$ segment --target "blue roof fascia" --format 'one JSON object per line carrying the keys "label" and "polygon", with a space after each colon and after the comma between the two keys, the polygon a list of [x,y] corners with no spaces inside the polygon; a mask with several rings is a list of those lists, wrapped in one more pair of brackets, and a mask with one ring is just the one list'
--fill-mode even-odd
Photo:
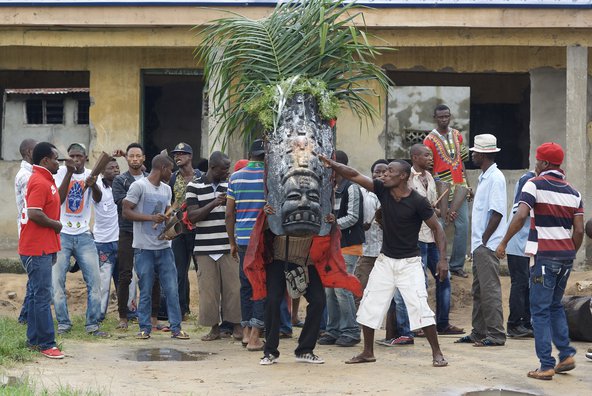
{"label": "blue roof fascia", "polygon": [[[592,0],[488,0],[484,1],[464,0],[359,0],[356,4],[379,8],[537,8],[592,9]],[[0,0],[0,7],[7,6],[43,7],[76,6],[80,7],[89,6],[135,6],[139,7],[146,6],[254,6],[275,6],[279,1],[265,0],[164,0],[80,0],[75,1],[65,0],[32,0],[28,1],[18,0]]]}

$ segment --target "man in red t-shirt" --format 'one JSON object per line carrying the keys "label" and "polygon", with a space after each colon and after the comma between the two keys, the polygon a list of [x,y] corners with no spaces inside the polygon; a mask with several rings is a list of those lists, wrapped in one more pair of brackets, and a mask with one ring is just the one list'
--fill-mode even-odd
{"label": "man in red t-shirt", "polygon": [[32,349],[39,350],[44,356],[54,359],[60,359],[65,356],[56,346],[53,320],[50,306],[52,301],[52,266],[56,259],[56,254],[60,249],[60,233],[62,226],[60,219],[60,197],[53,178],[59,167],[57,149],[51,143],[43,142],[37,144],[33,150],[33,172],[28,184],[25,205],[21,218],[21,231],[18,249],[23,265],[27,272],[31,295],[28,301],[27,314],[27,344]]}

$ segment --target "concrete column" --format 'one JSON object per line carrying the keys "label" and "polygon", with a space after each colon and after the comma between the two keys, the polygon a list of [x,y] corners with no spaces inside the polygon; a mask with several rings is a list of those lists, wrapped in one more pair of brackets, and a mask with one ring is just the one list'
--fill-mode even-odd
{"label": "concrete column", "polygon": [[[587,162],[589,152],[587,138],[587,97],[588,63],[588,47],[570,46],[567,50],[566,75],[566,157],[564,165],[568,181],[581,193],[585,203],[590,204],[587,186],[587,181],[589,177]],[[583,263],[586,257],[586,246],[589,244],[585,242],[584,247],[578,254],[576,265]]]}

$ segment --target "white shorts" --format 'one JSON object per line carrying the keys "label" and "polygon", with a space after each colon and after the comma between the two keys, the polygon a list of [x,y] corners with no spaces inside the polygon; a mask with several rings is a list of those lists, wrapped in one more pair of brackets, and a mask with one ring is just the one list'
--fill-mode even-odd
{"label": "white shorts", "polygon": [[392,259],[380,253],[371,272],[357,314],[357,322],[365,326],[375,329],[379,329],[387,312],[396,289],[398,288],[406,305],[410,324],[410,329],[414,330],[435,324],[434,314],[428,305],[424,271],[420,257],[415,257],[403,259]]}

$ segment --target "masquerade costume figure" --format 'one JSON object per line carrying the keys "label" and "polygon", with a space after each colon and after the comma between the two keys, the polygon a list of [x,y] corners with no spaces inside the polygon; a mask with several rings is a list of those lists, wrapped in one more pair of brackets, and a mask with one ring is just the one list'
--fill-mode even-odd
{"label": "masquerade costume figure", "polygon": [[[339,0],[312,0],[306,2],[292,1],[280,2],[269,16],[259,20],[253,20],[233,14],[215,21],[201,31],[203,39],[195,52],[203,64],[206,83],[211,82],[212,113],[224,134],[218,137],[224,144],[237,135],[247,143],[259,137],[264,140],[266,202],[270,209],[267,215],[260,215],[251,234],[243,268],[253,288],[252,300],[257,301],[268,295],[266,328],[274,327],[279,318],[275,303],[286,287],[284,271],[298,264],[309,270],[306,297],[314,300],[314,314],[306,319],[305,326],[296,355],[300,362],[323,363],[312,351],[318,331],[318,311],[322,313],[325,304],[324,293],[316,293],[320,286],[346,288],[359,294],[360,286],[356,278],[346,274],[340,248],[340,234],[327,219],[332,210],[333,196],[333,173],[319,161],[319,155],[331,158],[334,154],[335,121],[343,104],[359,117],[372,119],[377,113],[366,94],[377,95],[366,83],[377,83],[381,90],[386,90],[388,79],[380,67],[370,60],[379,52],[366,39],[368,33],[360,30],[364,20],[352,3]],[[279,355],[273,337],[260,364],[273,364]],[[269,234],[274,236],[272,245],[262,244],[264,224],[268,224]],[[280,258],[279,249],[285,239],[288,243],[284,251],[289,257]],[[310,249],[304,246],[310,241]]]}

